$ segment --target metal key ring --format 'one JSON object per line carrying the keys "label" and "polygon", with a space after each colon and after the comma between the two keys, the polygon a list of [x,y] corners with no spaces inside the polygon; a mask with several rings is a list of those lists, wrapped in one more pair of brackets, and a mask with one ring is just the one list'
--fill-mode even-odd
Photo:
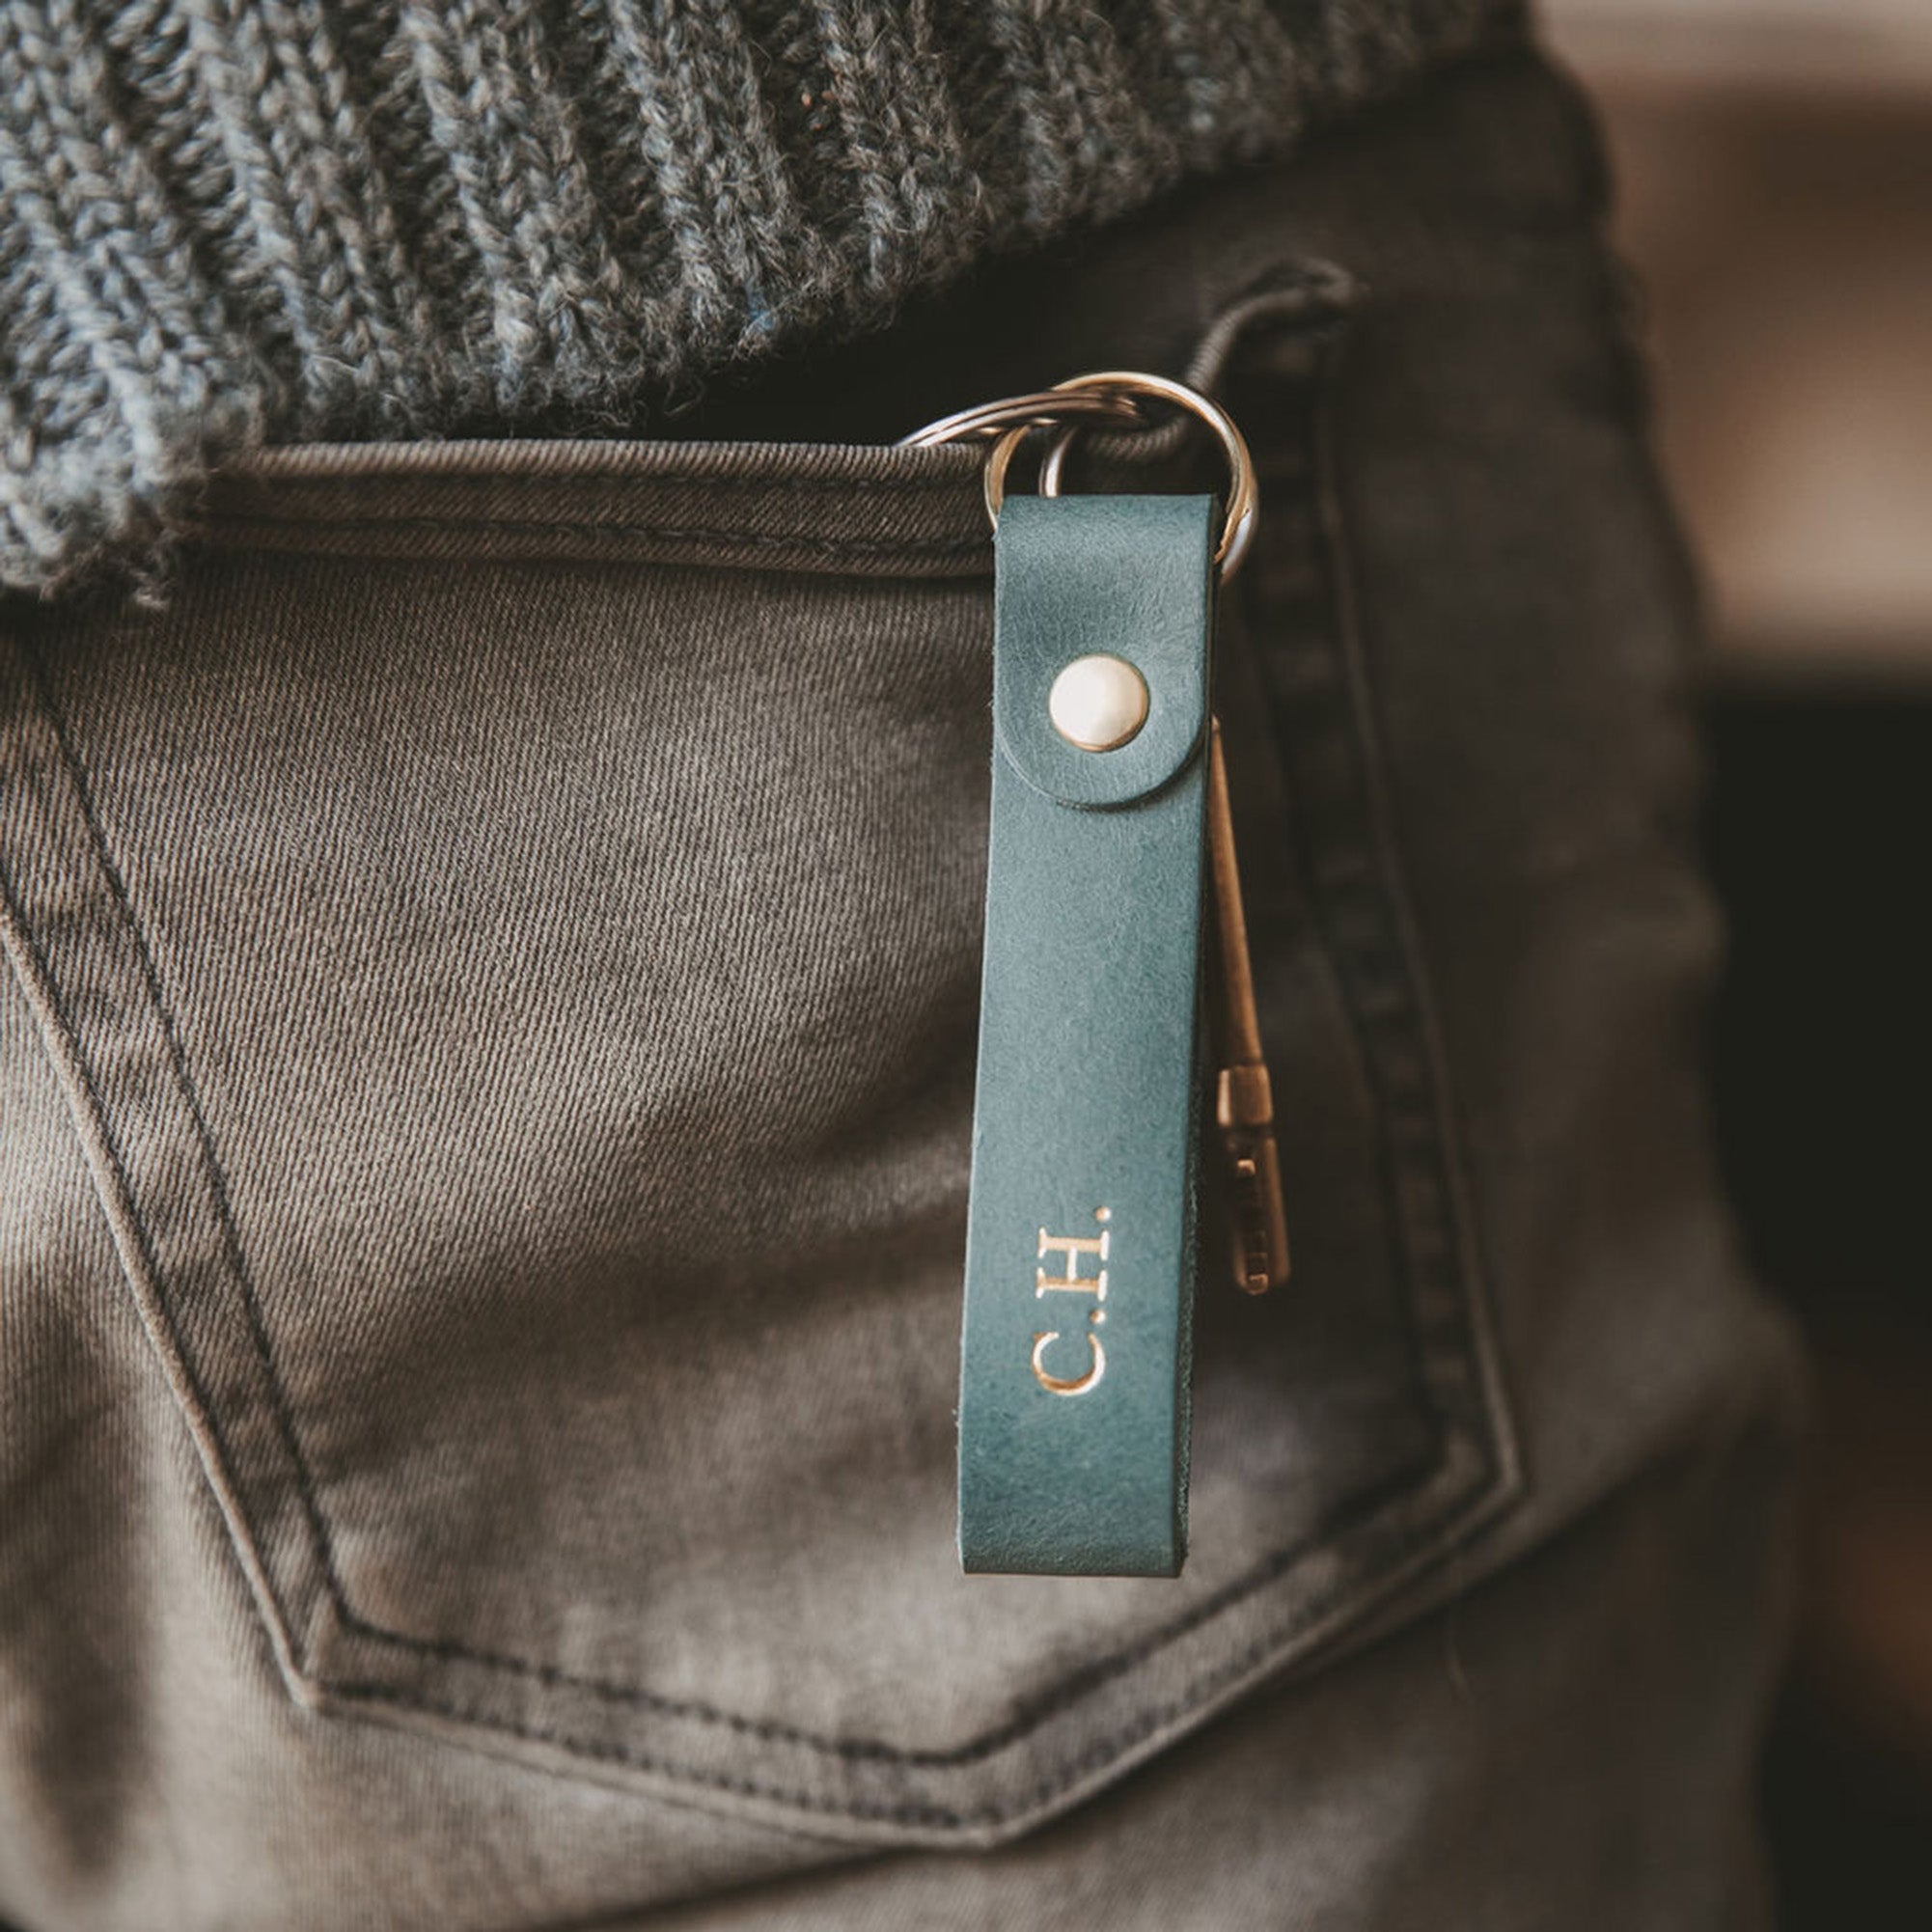
{"label": "metal key ring", "polygon": [[1072,427],[1079,420],[1110,423],[1122,429],[1143,426],[1146,420],[1138,403],[1122,394],[1035,392],[977,405],[932,423],[900,439],[897,447],[924,448],[995,434],[1011,427],[1060,423]]}
{"label": "metal key ring", "polygon": [[[1219,442],[1229,466],[1229,488],[1222,532],[1214,555],[1224,581],[1238,568],[1253,538],[1258,505],[1254,463],[1244,437],[1228,413],[1201,393],[1170,378],[1135,372],[1105,372],[1077,376],[1056,386],[1056,390],[1153,398],[1182,409],[1208,427]],[[1004,432],[988,453],[983,483],[988,516],[996,528],[1004,500],[1006,478],[1013,457],[1040,418],[1036,417]],[[1041,469],[1038,492],[1049,497],[1059,495],[1065,456],[1079,426],[1068,425],[1057,438]]]}

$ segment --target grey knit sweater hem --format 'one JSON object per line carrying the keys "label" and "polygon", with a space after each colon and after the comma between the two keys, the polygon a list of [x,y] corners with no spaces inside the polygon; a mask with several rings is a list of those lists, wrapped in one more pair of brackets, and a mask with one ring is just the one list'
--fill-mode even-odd
{"label": "grey knit sweater hem", "polygon": [[1469,45],[1504,7],[1495,0],[9,0],[0,7],[0,582],[47,591],[153,543],[212,463],[260,444],[550,431],[647,433],[663,402],[717,370],[809,337],[862,331],[983,256],[1121,215],[1189,175],[1284,151],[1314,124],[1395,88],[1426,62]]}

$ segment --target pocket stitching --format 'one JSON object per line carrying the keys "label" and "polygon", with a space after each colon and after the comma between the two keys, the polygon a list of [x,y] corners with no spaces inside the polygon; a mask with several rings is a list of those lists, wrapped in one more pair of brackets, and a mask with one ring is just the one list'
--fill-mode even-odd
{"label": "pocket stitching", "polygon": [[[104,835],[84,769],[79,761],[37,648],[24,638],[11,641],[20,669],[23,717],[36,704],[46,720],[58,768],[73,794],[81,846],[101,871],[109,928],[124,931],[138,961],[139,980],[124,987],[134,1007],[148,1006],[160,1029],[167,1073],[158,1099],[174,1085],[187,1113],[208,1184],[221,1242],[243,1305],[245,1321],[263,1369],[274,1426],[290,1461],[306,1523],[326,1564],[334,1564],[319,1508],[269,1348],[262,1312],[234,1223],[228,1189],[172,1013],[162,994],[157,963]],[[156,1335],[195,1399],[193,1420],[206,1433],[226,1477],[224,1505],[232,1508],[236,1540],[252,1553],[251,1579],[259,1585],[284,1664],[301,1669],[295,1622],[261,1548],[264,1540],[246,1499],[241,1461],[209,1391],[207,1374],[184,1340],[186,1324],[127,1149],[126,1138],[114,1130],[115,1114],[48,948],[36,931],[27,894],[0,857],[0,893],[42,982],[47,1009],[64,1036],[135,1239],[166,1340]],[[58,823],[64,804],[35,764],[10,759],[16,783],[0,790],[38,799],[49,823]],[[131,1027],[121,1027],[124,1042],[136,1045],[129,1061],[153,1060],[152,1043],[137,1044]],[[110,955],[100,963],[110,978],[126,970]],[[73,897],[86,900],[86,882],[78,882]],[[11,753],[16,733],[9,732],[4,746]]]}
{"label": "pocket stitching", "polygon": [[[677,528],[652,523],[495,518],[480,514],[466,517],[395,516],[326,519],[328,530],[383,533],[403,529],[447,534],[559,535],[581,538],[628,537],[662,542],[720,542],[738,550],[781,550],[835,559],[849,557],[965,555],[990,549],[991,536],[940,538],[817,538],[783,533],[749,533],[712,528]],[[223,524],[270,529],[315,530],[318,519],[267,513],[226,511],[217,520]]]}
{"label": "pocket stitching", "polygon": [[[998,1827],[1031,1812],[1074,1786],[1082,1777],[1197,1709],[1221,1688],[1249,1674],[1286,1641],[1340,1605],[1359,1601],[1360,1578],[1346,1573],[1326,1590],[1297,1604],[1295,1615],[1268,1629],[1168,1700],[1142,1710],[1131,1724],[1102,1735],[1016,1799],[968,1808],[922,1803],[879,1804],[830,1798],[681,1763],[616,1743],[527,1723],[376,1684],[330,1684],[331,1695],[345,1701],[397,1704],[639,1770],[693,1784],[829,1816],[933,1828]],[[1190,1629],[1280,1576],[1315,1549],[1331,1547],[1333,1538],[1315,1537],[1278,1554],[1262,1571],[1210,1601],[1206,1615],[1187,1622]],[[865,1754],[898,1763],[924,1766],[959,1761],[959,1754],[903,1752],[867,1745]],[[754,1734],[814,1746],[824,1743],[811,1734],[731,1718],[731,1714],[701,1712],[754,1730]],[[1171,1627],[1115,1656],[1123,1671],[1185,1632]],[[996,1750],[1014,1742],[1004,1725],[992,1736]],[[1023,1736],[1041,1722],[1038,1706],[1018,1733]],[[975,1745],[964,1750],[985,1756]]]}

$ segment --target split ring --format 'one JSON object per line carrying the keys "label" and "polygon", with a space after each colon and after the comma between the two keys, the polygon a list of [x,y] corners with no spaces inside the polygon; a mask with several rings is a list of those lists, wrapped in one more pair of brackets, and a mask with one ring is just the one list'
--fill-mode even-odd
{"label": "split ring", "polygon": [[[1229,488],[1222,530],[1213,557],[1225,581],[1239,566],[1253,538],[1258,505],[1254,463],[1244,436],[1226,411],[1196,389],[1166,377],[1136,372],[1104,372],[1073,377],[1027,402],[1066,400],[1062,392],[1131,400],[1149,399],[1177,407],[1207,427],[1220,445],[1229,468]],[[982,484],[988,514],[996,529],[1004,498],[1007,476],[1014,455],[1036,425],[1054,419],[1043,410],[1025,417],[1003,431],[988,453]],[[1066,423],[1042,464],[1038,493],[1050,497],[1060,495],[1065,456],[1082,424]]]}

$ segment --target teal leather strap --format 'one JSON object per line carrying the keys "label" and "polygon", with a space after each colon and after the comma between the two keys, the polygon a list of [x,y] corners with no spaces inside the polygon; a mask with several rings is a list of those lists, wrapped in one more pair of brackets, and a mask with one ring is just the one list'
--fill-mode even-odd
{"label": "teal leather strap", "polygon": [[[992,810],[959,1410],[959,1553],[966,1571],[1173,1576],[1184,1559],[1194,1236],[1197,1007],[1202,891],[1204,754],[1214,577],[1210,498],[1011,497],[997,528]],[[1145,681],[1145,723],[1118,750],[1082,751],[1049,718],[1049,693],[1069,662],[1097,653],[1127,660]]]}

